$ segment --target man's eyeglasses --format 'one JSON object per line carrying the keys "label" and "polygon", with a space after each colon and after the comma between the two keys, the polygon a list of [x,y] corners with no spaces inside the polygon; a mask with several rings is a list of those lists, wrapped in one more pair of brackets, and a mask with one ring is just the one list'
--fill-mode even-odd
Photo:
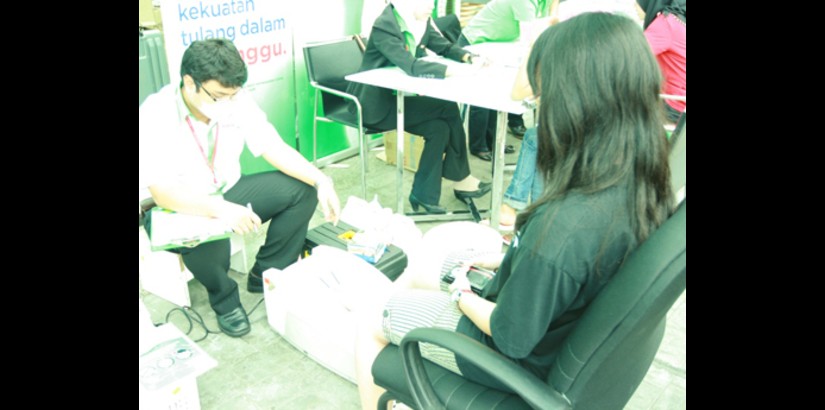
{"label": "man's eyeglasses", "polygon": [[226,101],[233,100],[238,94],[241,90],[239,89],[235,94],[220,97],[216,97],[211,94],[202,84],[202,83],[195,81],[196,85],[200,88],[204,90],[204,91],[207,95],[209,97],[214,101],[212,102]]}

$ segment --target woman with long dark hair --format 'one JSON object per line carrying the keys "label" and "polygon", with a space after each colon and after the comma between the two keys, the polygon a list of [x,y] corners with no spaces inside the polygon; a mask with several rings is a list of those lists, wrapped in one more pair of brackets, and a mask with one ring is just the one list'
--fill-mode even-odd
{"label": "woman with long dark hair", "polygon": [[[563,342],[587,307],[616,272],[628,255],[669,217],[673,207],[666,139],[662,125],[663,111],[659,98],[662,75],[638,24],[625,17],[604,13],[586,13],[548,28],[535,43],[526,70],[534,95],[540,95],[537,164],[545,183],[545,191],[516,221],[516,235],[506,255],[474,263],[498,271],[479,296],[471,291],[468,279],[459,275],[446,292],[439,291],[437,273],[428,281],[435,290],[405,289],[388,284],[384,297],[367,306],[381,306],[381,312],[366,308],[356,347],[357,371],[363,409],[373,409],[382,389],[373,384],[369,370],[376,355],[388,343],[398,344],[408,331],[420,327],[439,327],[463,333],[500,352],[544,380]],[[505,391],[510,390],[446,350],[429,346],[421,352],[425,358],[467,378]]]}

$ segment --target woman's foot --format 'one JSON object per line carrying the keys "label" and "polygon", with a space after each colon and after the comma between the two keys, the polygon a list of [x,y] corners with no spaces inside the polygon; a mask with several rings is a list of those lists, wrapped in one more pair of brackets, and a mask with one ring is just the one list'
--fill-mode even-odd
{"label": "woman's foot", "polygon": [[454,186],[454,193],[457,199],[462,200],[462,201],[467,198],[479,198],[486,194],[491,190],[492,184],[488,182],[482,182],[473,176],[469,175],[464,179],[456,183]]}
{"label": "woman's foot", "polygon": [[438,205],[427,204],[422,202],[417,199],[412,192],[409,197],[409,200],[413,209],[416,213],[420,207],[424,207],[426,213],[431,214],[446,214],[446,209]]}
{"label": "woman's foot", "polygon": [[485,195],[491,191],[492,184],[487,182],[479,182],[477,190],[471,191],[466,191],[454,189],[454,193],[456,198],[462,201],[468,198],[479,198]]}
{"label": "woman's foot", "polygon": [[469,175],[462,180],[457,182],[456,182],[453,188],[458,191],[474,191],[479,189],[480,180],[472,175]]}
{"label": "woman's foot", "polygon": [[[492,152],[488,151],[483,151],[485,152],[471,152],[471,154],[485,161],[492,161]],[[512,145],[506,145],[505,148],[505,154],[511,154],[516,152],[514,146]]]}
{"label": "woman's foot", "polygon": [[506,204],[502,204],[500,209],[499,216],[499,229],[503,231],[512,231],[516,220],[517,213],[515,209]]}
{"label": "woman's foot", "polygon": [[485,161],[492,161],[492,153],[488,151],[483,151],[485,152],[474,152],[471,154]]}
{"label": "woman's foot", "polygon": [[508,125],[508,127],[510,131],[516,138],[521,139],[522,139],[526,131],[526,127],[522,124],[520,125]]}

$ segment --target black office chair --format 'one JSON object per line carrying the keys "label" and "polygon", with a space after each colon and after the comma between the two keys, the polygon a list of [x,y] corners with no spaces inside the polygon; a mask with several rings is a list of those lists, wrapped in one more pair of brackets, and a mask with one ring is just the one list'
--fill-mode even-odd
{"label": "black office chair", "polygon": [[[671,169],[671,177],[672,189],[676,199],[677,203],[684,199],[686,194],[686,109],[684,109],[675,124],[665,124],[664,128],[668,134],[669,156],[669,162]],[[660,98],[667,100],[681,101],[686,102],[686,96],[676,95],[660,94]]]}
{"label": "black office chair", "polygon": [[677,202],[682,201],[686,196],[686,109],[682,113],[669,139],[669,146],[670,150],[669,157],[669,161],[671,172],[671,183],[673,192]]}
{"label": "black office chair", "polygon": [[[686,110],[685,109],[676,124],[665,124],[665,130],[671,134],[671,135],[676,133],[683,121],[682,117],[684,116]],[[659,94],[660,98],[664,100],[679,101],[686,102],[686,96],[665,94]]]}
{"label": "black office chair", "polygon": [[[419,409],[592,409],[623,409],[645,376],[656,354],[664,334],[666,313],[686,288],[686,200],[670,218],[633,253],[587,309],[566,341],[546,381],[540,379],[481,343],[455,332],[432,328],[415,329],[407,334],[400,346],[391,345],[382,350],[373,365],[372,372],[375,382],[388,390],[381,398],[378,408],[385,409],[389,400],[394,399]],[[474,383],[421,358],[418,347],[421,341],[441,346],[471,362],[511,388],[516,394],[507,393]]]}
{"label": "black office chair", "polygon": [[[340,124],[357,129],[359,133],[359,154],[361,158],[361,170],[362,196],[367,200],[366,180],[368,135],[382,132],[364,126],[362,120],[362,107],[356,96],[346,93],[348,82],[344,77],[358,72],[363,58],[363,49],[358,43],[363,41],[357,36],[328,42],[309,44],[303,50],[310,84],[315,90],[315,99],[313,121],[313,163],[317,165],[317,121]],[[349,110],[347,101],[354,101],[358,113],[352,114]],[[319,114],[318,107],[320,103],[323,114]]]}
{"label": "black office chair", "polygon": [[156,204],[153,198],[149,197],[139,201],[139,227],[143,226],[145,221],[146,216],[149,211],[156,206]]}

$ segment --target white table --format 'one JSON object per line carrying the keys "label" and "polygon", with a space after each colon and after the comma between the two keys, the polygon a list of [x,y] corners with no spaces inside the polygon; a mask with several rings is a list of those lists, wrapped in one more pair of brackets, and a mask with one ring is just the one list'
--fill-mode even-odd
{"label": "white table", "polygon": [[[528,109],[519,101],[514,101],[510,97],[517,70],[520,53],[517,43],[486,43],[467,47],[467,49],[479,54],[493,58],[494,64],[466,75],[457,75],[442,79],[429,79],[409,76],[397,67],[384,67],[354,74],[344,77],[350,81],[396,90],[397,94],[397,148],[396,155],[397,177],[397,213],[404,214],[403,166],[404,110],[404,97],[408,94],[415,94],[489,109],[497,111],[497,125],[494,152],[491,216],[491,226],[495,228],[499,225],[499,212],[501,205],[503,190],[504,155],[507,119],[507,113],[522,114]],[[428,215],[412,218],[416,220],[455,220],[457,215]],[[441,59],[446,65],[462,63]]]}

